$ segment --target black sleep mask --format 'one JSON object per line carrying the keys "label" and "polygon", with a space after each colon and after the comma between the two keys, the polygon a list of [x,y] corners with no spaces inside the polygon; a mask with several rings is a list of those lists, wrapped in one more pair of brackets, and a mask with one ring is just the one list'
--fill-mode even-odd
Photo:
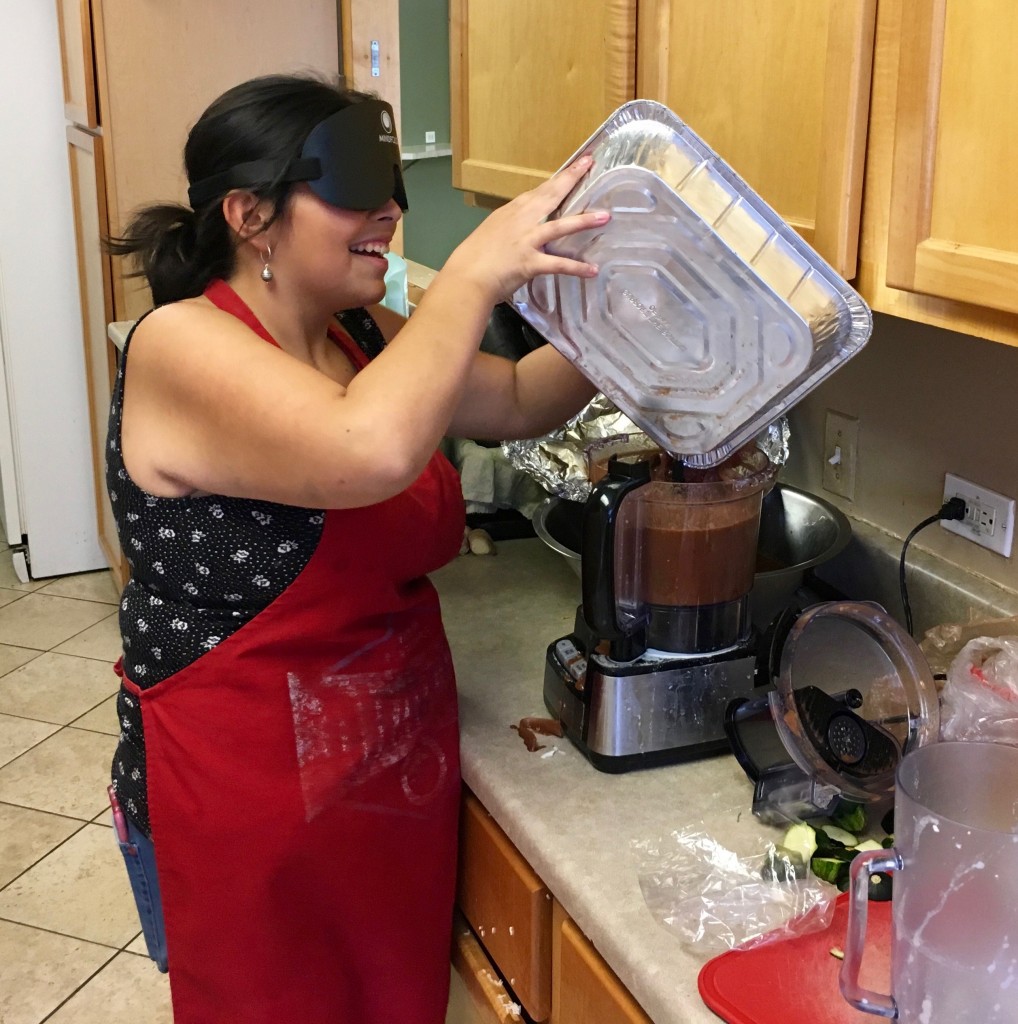
{"label": "black sleep mask", "polygon": [[235,188],[258,188],[281,182],[305,181],[317,196],[336,207],[355,210],[375,210],[394,198],[404,212],[408,207],[401,169],[402,165],[391,106],[383,101],[371,99],[352,104],[323,120],[312,129],[298,157],[286,164],[268,160],[243,163],[193,184],[188,191],[189,203],[194,208]]}

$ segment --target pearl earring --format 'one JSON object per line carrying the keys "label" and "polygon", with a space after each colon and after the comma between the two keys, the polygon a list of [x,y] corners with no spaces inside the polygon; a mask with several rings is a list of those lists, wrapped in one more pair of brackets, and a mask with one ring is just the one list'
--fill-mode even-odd
{"label": "pearl earring", "polygon": [[267,245],[267,253],[262,257],[264,265],[260,275],[263,281],[267,283],[272,281],[274,276],[273,272],[270,267],[269,263],[272,257],[271,247]]}

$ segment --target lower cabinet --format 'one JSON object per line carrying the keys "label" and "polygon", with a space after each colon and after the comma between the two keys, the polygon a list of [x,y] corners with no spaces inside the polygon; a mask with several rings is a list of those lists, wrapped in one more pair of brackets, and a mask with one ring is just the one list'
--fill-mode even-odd
{"label": "lower cabinet", "polygon": [[542,1024],[651,1024],[650,1020],[479,801],[470,792],[465,792],[461,817],[458,911],[452,952],[453,988],[447,1024],[508,1024],[521,1021]]}

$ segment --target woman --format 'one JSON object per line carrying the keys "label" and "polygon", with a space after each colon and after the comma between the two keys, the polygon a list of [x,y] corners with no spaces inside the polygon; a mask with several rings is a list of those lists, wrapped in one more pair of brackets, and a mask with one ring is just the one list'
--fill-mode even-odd
{"label": "woman", "polygon": [[424,576],[457,555],[464,526],[458,478],[436,449],[443,435],[499,438],[540,435],[584,406],[594,389],[548,345],[515,364],[477,352],[492,306],[539,273],[593,277],[597,268],[545,253],[547,243],[608,220],[599,213],[545,221],[588,167],[584,159],[489,216],[453,253],[408,322],[376,305],[384,295],[385,254],[406,204],[389,106],[306,78],[269,77],[237,86],[212,104],[192,129],[184,152],[191,207],[161,206],[142,211],[112,249],[140,260],[157,306],[137,324],[125,348],[111,408],[107,482],[132,576],[121,602],[124,683],[117,703],[123,729],[113,768],[115,810],[151,953],[169,973],[177,1023],[440,1024],[446,1009],[459,785],[455,686],[435,592]]}

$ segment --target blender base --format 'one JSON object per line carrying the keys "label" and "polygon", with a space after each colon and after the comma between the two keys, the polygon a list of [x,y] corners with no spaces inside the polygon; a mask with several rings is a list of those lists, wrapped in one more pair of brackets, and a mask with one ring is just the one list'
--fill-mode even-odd
{"label": "blender base", "polygon": [[562,722],[564,733],[598,771],[620,773],[728,753],[731,749],[724,727],[725,709],[733,699],[751,695],[756,678],[756,654],[748,644],[718,654],[673,658],[641,658],[631,662],[616,662],[597,653],[585,660],[582,640],[574,634],[552,642],[547,651],[543,697],[550,712]]}

